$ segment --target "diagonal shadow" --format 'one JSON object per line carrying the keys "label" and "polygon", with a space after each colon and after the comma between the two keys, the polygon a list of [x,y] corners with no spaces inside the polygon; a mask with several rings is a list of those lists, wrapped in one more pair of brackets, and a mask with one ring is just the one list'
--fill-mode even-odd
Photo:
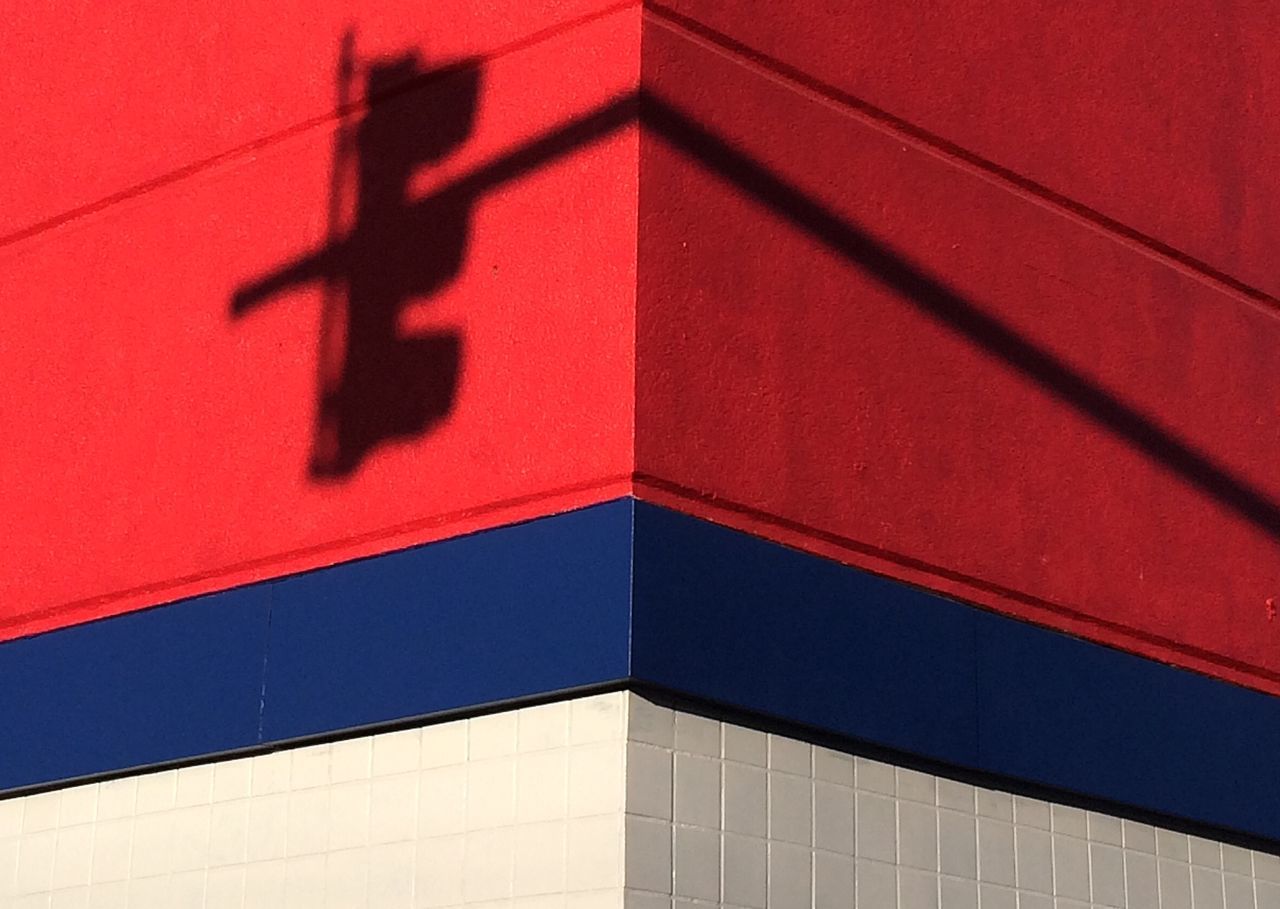
{"label": "diagonal shadow", "polygon": [[[423,237],[438,229],[442,214],[457,220],[457,212],[469,210],[480,197],[638,122],[640,126],[860,269],[922,313],[1015,370],[1042,389],[1272,538],[1280,540],[1280,505],[1264,491],[1109,390],[1081,374],[1054,353],[1031,341],[892,247],[874,237],[721,136],[651,92],[643,89],[621,95],[450,181],[397,213],[397,229]],[[321,279],[325,273],[324,254],[312,254],[291,263],[273,275],[242,288],[232,306],[239,313],[244,300],[255,302],[300,282]],[[349,460],[348,473],[378,439],[372,438]],[[395,401],[361,401],[365,407],[395,407]],[[341,249],[345,240],[330,245]]]}
{"label": "diagonal shadow", "polygon": [[1069,364],[988,313],[899,252],[880,241],[668,103],[648,92],[642,94],[641,123],[761,204],[857,266],[920,311],[1014,369],[1040,387],[1273,538],[1280,539],[1280,505],[1265,492],[1100,385],[1077,372]]}
{"label": "diagonal shadow", "polygon": [[1069,364],[988,313],[899,252],[869,234],[729,142],[649,91],[642,91],[590,113],[461,180],[456,185],[476,192],[527,172],[582,143],[594,141],[625,125],[632,105],[638,102],[641,125],[779,216],[858,267],[920,311],[1024,375],[1041,388],[1272,537],[1280,540],[1280,505],[1265,492],[1100,385],[1077,372]]}

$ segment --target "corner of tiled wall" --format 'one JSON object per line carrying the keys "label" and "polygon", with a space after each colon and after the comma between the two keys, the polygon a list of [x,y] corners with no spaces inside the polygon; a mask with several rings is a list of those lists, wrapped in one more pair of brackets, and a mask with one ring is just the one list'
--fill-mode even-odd
{"label": "corner of tiled wall", "polygon": [[1280,909],[1280,857],[1105,814],[983,788],[668,708],[633,693],[615,692],[196,766],[148,773],[0,801],[0,906],[4,909],[323,909],[852,909]]}
{"label": "corner of tiled wall", "polygon": [[1280,857],[1100,813],[978,787],[787,738],[664,708],[634,694],[629,695],[626,791],[626,909],[851,909],[1233,909],[1280,909]]}

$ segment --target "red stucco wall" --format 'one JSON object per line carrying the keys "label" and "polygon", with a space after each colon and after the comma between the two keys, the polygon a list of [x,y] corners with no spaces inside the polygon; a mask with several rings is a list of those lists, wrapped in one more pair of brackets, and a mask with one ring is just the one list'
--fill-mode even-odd
{"label": "red stucco wall", "polygon": [[[0,637],[10,637],[630,492],[1079,635],[1272,691],[1280,691],[1280,635],[1271,605],[1280,594],[1280,490],[1271,457],[1280,389],[1270,365],[1280,351],[1273,247],[1280,212],[1273,110],[1280,73],[1270,54],[1280,23],[1263,2],[1027,9],[1026,4],[785,4],[683,0],[640,7],[552,1],[474,5],[246,4],[162,15],[149,7],[19,12],[3,38],[0,85],[17,105],[0,147],[12,191],[0,221],[6,328],[1,335],[5,550],[0,571]],[[339,78],[345,40],[353,41],[351,76]]]}
{"label": "red stucco wall", "polygon": [[[593,121],[549,147],[537,140],[634,91],[638,74],[639,11],[596,3],[382,4],[205,4],[182,14],[151,4],[30,7],[7,25],[0,65],[6,96],[22,105],[0,141],[0,165],[9,176],[0,255],[6,327],[0,338],[4,549],[0,571],[0,638],[12,636],[623,493],[632,453],[636,128],[623,117]],[[362,219],[372,238],[341,261],[337,280],[300,280],[236,312],[255,281],[336,242]],[[341,353],[346,295],[359,293],[380,307],[355,381],[321,358],[321,338]],[[338,432],[349,437],[345,459],[322,454],[321,385],[340,386]],[[345,100],[335,85],[345,34],[352,31],[355,52]],[[369,113],[360,100],[377,66],[383,98]],[[399,157],[413,158],[408,185],[391,186]],[[334,161],[345,158],[335,196]],[[390,359],[392,379],[374,375]]]}
{"label": "red stucco wall", "polygon": [[1113,10],[1104,17],[984,4],[827,7],[689,3],[651,13],[645,35],[643,80],[664,125],[645,134],[641,157],[637,460],[643,495],[1055,627],[1263,688],[1280,691],[1280,633],[1267,603],[1280,594],[1280,483],[1273,468],[1280,386],[1270,366],[1280,353],[1280,326],[1271,302],[1276,188],[1271,124],[1256,104],[1280,82],[1280,70],[1260,50],[1274,19],[1267,9]]}

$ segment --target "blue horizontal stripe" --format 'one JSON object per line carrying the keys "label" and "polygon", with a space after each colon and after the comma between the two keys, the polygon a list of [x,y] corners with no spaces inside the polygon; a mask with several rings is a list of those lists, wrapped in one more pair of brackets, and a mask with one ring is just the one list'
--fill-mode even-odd
{"label": "blue horizontal stripe", "polygon": [[972,765],[977,745],[973,610],[904,585],[690,517],[642,503],[637,505],[634,563],[633,677],[676,691],[964,766]]}
{"label": "blue horizontal stripe", "polygon": [[1279,842],[1280,777],[1269,765],[1280,749],[1280,700],[1029,625],[656,506],[627,499],[0,645],[0,791],[194,758],[626,680],[960,767]]}
{"label": "blue horizontal stripe", "polygon": [[1273,765],[1280,748],[1280,699],[1026,624],[665,509],[639,504],[636,513],[634,568],[633,676],[691,696],[914,754],[927,759],[1272,840],[1280,840],[1280,777]]}
{"label": "blue horizontal stripe", "polygon": [[169,608],[153,609],[4,643],[0,651],[0,791],[245,747],[256,743],[270,592],[266,584],[189,600]]}
{"label": "blue horizontal stripe", "polygon": [[265,739],[277,741],[624,679],[628,672],[631,500],[619,501],[283,580],[275,584],[266,681]]}
{"label": "blue horizontal stripe", "polygon": [[0,644],[0,792],[256,747],[283,741],[623,679],[627,675],[632,501],[624,499],[572,512]]}

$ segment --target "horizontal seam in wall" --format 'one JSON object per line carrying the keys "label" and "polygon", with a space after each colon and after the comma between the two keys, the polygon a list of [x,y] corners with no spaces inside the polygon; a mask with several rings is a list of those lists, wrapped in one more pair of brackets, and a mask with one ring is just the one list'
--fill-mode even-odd
{"label": "horizontal seam in wall", "polygon": [[472,56],[431,71],[390,90],[307,119],[230,149],[188,164],[106,196],[27,226],[0,237],[0,249],[15,245],[49,231],[166,187],[173,185],[259,152],[300,135],[363,112],[376,105],[420,89],[441,79],[527,49],[593,22],[638,6],[640,0],[623,0],[574,19],[554,25],[484,54]]}
{"label": "horizontal seam in wall", "polygon": [[817,78],[792,65],[768,55],[658,3],[646,1],[644,7],[647,19],[789,89],[825,104],[873,128],[984,179],[1016,195],[1099,232],[1110,239],[1250,305],[1274,317],[1280,317],[1280,299],[1170,245],[1071,198]]}
{"label": "horizontal seam in wall", "polygon": [[[1270,694],[1280,693],[1280,675],[1200,648],[1094,616],[1076,608],[1034,596],[960,572],[769,513],[712,493],[703,493],[653,475],[638,472],[632,477],[638,499],[671,508],[660,498],[645,496],[646,491],[666,495],[719,512],[719,518],[690,511],[692,516],[760,537],[820,558],[824,557],[926,592],[1017,621],[1027,621],[1064,635],[1123,652],[1136,652],[1118,643],[1145,644],[1209,666],[1213,666],[1256,681],[1251,685],[1213,675],[1201,666],[1190,667],[1178,664],[1178,668],[1221,681]],[[1055,615],[1106,633],[1109,640],[1098,640],[1018,616],[1010,616],[978,601],[962,600],[955,594],[889,574],[885,570],[808,551],[763,533],[759,525],[775,528],[781,532],[807,538],[853,555],[858,555],[971,590],[974,595],[985,595]],[[729,516],[740,517],[744,524],[725,520]],[[1138,653],[1148,659],[1152,656]]]}
{"label": "horizontal seam in wall", "polygon": [[261,583],[269,578],[249,580],[199,593],[186,593],[170,598],[166,594],[251,571],[269,571],[272,566],[287,565],[299,560],[316,559],[316,564],[282,572],[278,577],[293,576],[340,564],[374,558],[391,552],[502,527],[524,523],[559,512],[554,511],[466,529],[452,536],[399,542],[391,549],[368,553],[341,555],[346,551],[435,529],[573,494],[606,493],[600,500],[577,503],[562,510],[576,510],[630,493],[630,475],[615,475],[447,513],[423,518],[326,543],[232,564],[208,571],[21,613],[0,620],[0,644],[17,638],[3,638],[4,630],[38,621],[63,613],[77,612],[137,597],[154,596],[158,601],[129,611],[160,607],[176,601]]}

